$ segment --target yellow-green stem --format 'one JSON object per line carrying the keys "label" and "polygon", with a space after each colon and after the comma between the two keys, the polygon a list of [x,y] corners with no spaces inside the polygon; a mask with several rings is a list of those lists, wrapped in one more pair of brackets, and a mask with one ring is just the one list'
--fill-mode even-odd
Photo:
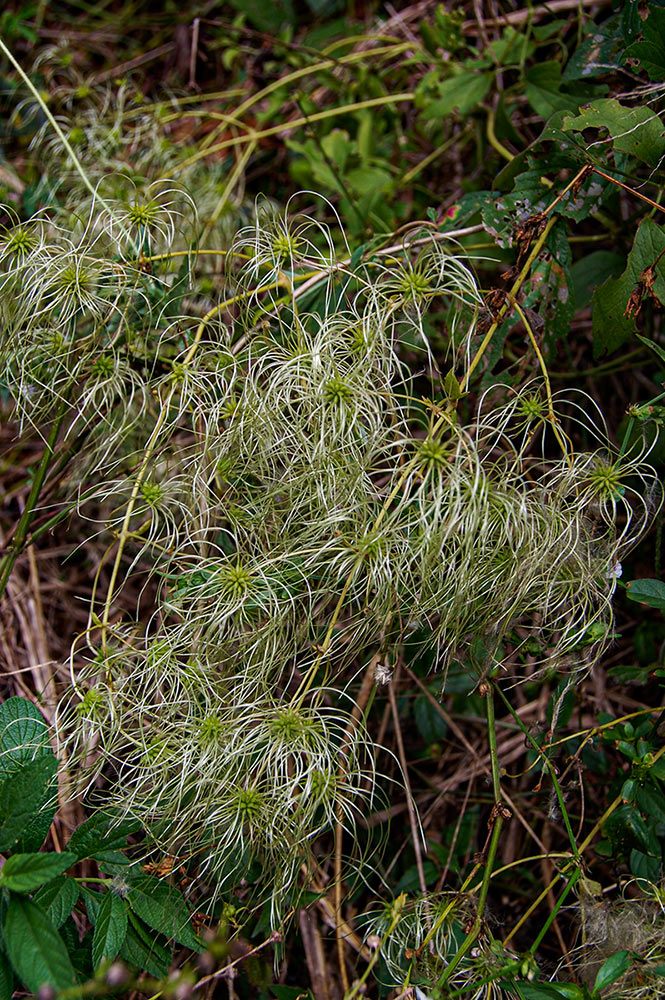
{"label": "yellow-green stem", "polygon": [[169,406],[175,390],[174,385],[162,403],[159,415],[149,440],[136,476],[121,528],[118,540],[118,546],[109,584],[101,622],[101,631],[102,647],[105,657],[107,652],[107,634],[113,597],[125,546],[131,532],[129,527],[138,495],[146,475],[163,426],[167,418]]}
{"label": "yellow-green stem", "polygon": [[500,308],[495,318],[489,328],[467,370],[460,380],[459,386],[461,393],[465,393],[468,388],[472,374],[482,358],[496,331],[508,312],[510,301],[514,299],[527,276],[533,263],[541,251],[550,232],[556,221],[555,217],[551,217],[547,222],[540,236],[536,241],[523,267],[508,294],[504,303]]}

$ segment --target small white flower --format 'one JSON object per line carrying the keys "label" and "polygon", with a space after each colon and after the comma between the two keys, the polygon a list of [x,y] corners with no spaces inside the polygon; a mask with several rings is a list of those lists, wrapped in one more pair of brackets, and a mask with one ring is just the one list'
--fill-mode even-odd
{"label": "small white flower", "polygon": [[622,575],[622,565],[618,560],[615,564],[606,571],[606,575],[608,579],[619,579]]}
{"label": "small white flower", "polygon": [[376,683],[380,685],[387,685],[391,681],[393,674],[393,670],[389,664],[379,662],[376,666],[374,675]]}

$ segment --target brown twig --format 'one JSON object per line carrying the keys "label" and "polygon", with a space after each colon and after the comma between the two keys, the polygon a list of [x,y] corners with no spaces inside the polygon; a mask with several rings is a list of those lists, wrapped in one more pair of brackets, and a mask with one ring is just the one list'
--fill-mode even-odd
{"label": "brown twig", "polygon": [[393,678],[388,685],[388,691],[392,713],[399,758],[402,769],[402,775],[406,792],[408,812],[416,864],[421,892],[425,896],[427,892],[427,887],[422,859],[420,839],[422,835],[419,828],[417,815],[412,794],[408,772],[408,767],[399,717],[394,688],[399,676],[399,666]]}

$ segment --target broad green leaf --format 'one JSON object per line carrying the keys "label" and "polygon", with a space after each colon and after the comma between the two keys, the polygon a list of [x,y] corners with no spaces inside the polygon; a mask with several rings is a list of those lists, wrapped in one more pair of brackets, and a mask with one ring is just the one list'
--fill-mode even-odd
{"label": "broad green leaf", "polygon": [[115,817],[100,812],[90,817],[75,830],[66,846],[68,851],[75,853],[78,860],[95,857],[100,853],[125,848],[128,835],[141,831],[141,823],[136,820],[119,820]]}
{"label": "broad green leaf", "polygon": [[514,180],[514,188],[511,193],[485,199],[481,209],[482,220],[485,230],[494,237],[501,247],[510,247],[513,243],[513,236],[516,226],[535,214],[542,212],[553,199],[552,190],[544,183],[542,167],[529,160],[529,169],[519,174]]}
{"label": "broad green leaf", "polygon": [[96,922],[98,913],[104,894],[101,892],[91,890],[81,884],[80,891],[85,903],[88,918],[93,926]]}
{"label": "broad green leaf", "polygon": [[548,120],[555,112],[563,110],[577,111],[580,101],[574,97],[561,91],[562,82],[561,65],[556,59],[532,65],[526,72],[525,77],[526,82],[525,92],[530,105],[543,120]]}
{"label": "broad green leaf", "polygon": [[650,882],[655,883],[660,881],[661,877],[661,862],[658,858],[634,849],[630,851],[629,863],[630,871],[637,877],[646,879]]}
{"label": "broad green leaf", "polygon": [[[617,279],[610,279],[595,289],[592,300],[592,323],[595,358],[606,351],[612,352],[629,340],[636,328],[635,316],[625,315],[632,294],[640,282],[642,273],[654,264],[661,251],[665,249],[665,231],[651,219],[647,218],[640,224],[623,274]],[[665,279],[657,267],[652,291],[660,301],[665,301]]]}
{"label": "broad green leaf", "polygon": [[420,695],[415,700],[413,706],[414,719],[421,736],[425,743],[430,744],[446,736],[448,727],[444,720],[425,695]]}
{"label": "broad green leaf", "polygon": [[659,789],[648,785],[643,786],[638,786],[636,790],[636,800],[639,807],[651,820],[665,824],[665,797]]}
{"label": "broad green leaf", "polygon": [[75,974],[64,943],[62,939],[44,911],[37,903],[21,896],[11,896],[4,925],[5,946],[14,970],[27,989],[35,993],[46,983],[58,989],[66,989],[75,986]]}
{"label": "broad green leaf", "polygon": [[51,755],[27,762],[19,770],[12,773],[0,784],[0,851],[5,851],[13,847],[26,832],[37,817],[37,813],[43,808],[50,795],[51,784],[57,769],[58,763],[55,757]]}
{"label": "broad green leaf", "polygon": [[634,42],[625,50],[625,58],[630,59],[637,59],[640,64],[640,68],[646,72],[652,81],[660,81],[665,80],[665,10],[655,4],[649,4],[649,15],[642,26],[642,32],[643,40]]}
{"label": "broad green leaf", "polygon": [[128,925],[127,908],[126,902],[113,892],[107,892],[104,896],[97,912],[92,949],[93,965],[96,971],[102,961],[115,959],[125,940]]}
{"label": "broad green leaf", "polygon": [[665,131],[662,120],[650,109],[646,107],[632,108],[622,105],[615,99],[602,98],[591,103],[576,117],[568,116],[563,121],[562,128],[564,132],[581,132],[587,129],[607,129],[612,138],[614,150],[634,156],[653,167],[657,166],[665,151]]}
{"label": "broad green leaf", "polygon": [[529,35],[509,25],[505,25],[499,38],[490,42],[488,48],[494,54],[496,65],[503,65],[507,62],[517,62],[521,60],[526,61],[534,52],[536,48],[535,43],[529,39]]}
{"label": "broad green leaf", "polygon": [[[29,764],[43,758],[55,759],[50,746],[48,726],[35,706],[21,697],[12,697],[0,706],[0,782],[16,773]],[[45,791],[42,800],[33,807],[34,817],[24,826],[16,846],[23,851],[37,850],[44,841],[55,811],[55,800],[53,796],[53,808],[47,807],[47,802],[55,790],[55,785]]]}
{"label": "broad green leaf", "polygon": [[640,811],[631,803],[624,803],[608,818],[605,829],[611,839],[614,850],[626,854],[635,847],[647,854],[651,853],[649,829],[641,815]]}
{"label": "broad green leaf", "polygon": [[665,611],[665,582],[655,579],[645,578],[629,581],[626,586],[626,594],[628,598],[634,601],[645,604],[658,610]]}
{"label": "broad green leaf", "polygon": [[231,0],[231,4],[237,11],[245,16],[254,27],[261,31],[272,34],[277,32],[282,28],[288,25],[294,25],[296,21],[292,0]]}
{"label": "broad green leaf", "polygon": [[12,1000],[14,989],[14,978],[13,973],[6,956],[0,945],[0,1000]]}
{"label": "broad green leaf", "polygon": [[105,872],[109,871],[113,874],[117,873],[120,866],[125,867],[132,863],[129,857],[118,850],[109,850],[107,851],[101,850],[96,852],[93,856],[100,866],[103,866]]}
{"label": "broad green leaf", "polygon": [[[522,308],[531,307],[540,321],[544,323],[544,331],[547,342],[553,345],[568,338],[576,306],[570,269],[572,255],[569,244],[567,227],[564,221],[558,220],[547,238],[545,246],[549,253],[535,264],[529,277]],[[536,336],[538,331],[534,329]]]}
{"label": "broad green leaf", "polygon": [[128,925],[125,939],[120,950],[120,955],[134,968],[158,978],[165,976],[171,962],[171,955],[153,935],[152,939],[138,921],[132,920]]}
{"label": "broad green leaf", "polygon": [[567,983],[533,983],[520,980],[516,982],[503,982],[499,984],[521,1000],[585,1000],[588,996],[584,989],[575,984]]}
{"label": "broad green leaf", "polygon": [[584,255],[571,266],[571,276],[574,294],[575,305],[578,310],[585,308],[590,305],[594,289],[610,278],[616,278],[620,276],[625,267],[625,256],[608,251],[600,250]]}
{"label": "broad green leaf", "polygon": [[38,710],[28,701],[19,697],[11,697],[0,705],[0,780],[16,771],[25,763],[44,756],[52,756],[48,727]]}
{"label": "broad green leaf", "polygon": [[203,946],[191,927],[190,915],[183,897],[179,890],[169,883],[149,875],[137,875],[130,878],[130,888],[126,898],[132,911],[154,930],[193,950],[200,951]]}
{"label": "broad green leaf", "polygon": [[81,940],[79,933],[79,929],[71,914],[66,919],[59,931],[60,936],[64,942],[78,981],[84,981],[90,978],[93,973],[91,958],[92,938],[93,932],[91,927]]}
{"label": "broad green leaf", "polygon": [[625,781],[621,790],[621,797],[623,801],[627,803],[633,801],[635,797],[635,783],[631,778],[630,780]]}
{"label": "broad green leaf", "polygon": [[617,23],[617,18],[612,18],[599,26],[590,21],[587,26],[588,35],[575,50],[568,62],[563,73],[563,82],[580,80],[587,81],[595,77],[605,75],[609,70],[621,70],[625,47]]}
{"label": "broad green leaf", "polygon": [[625,46],[636,40],[641,31],[642,25],[642,18],[640,14],[641,0],[627,0],[622,4],[618,14],[619,25]]}
{"label": "broad green leaf", "polygon": [[490,87],[492,79],[492,74],[488,72],[480,73],[465,71],[438,84],[438,95],[435,99],[426,101],[422,108],[422,116],[427,119],[437,119],[449,116],[453,111],[457,111],[460,115],[465,115],[471,112],[485,97]]}
{"label": "broad green leaf", "polygon": [[381,192],[391,180],[391,176],[389,172],[373,166],[362,166],[349,171],[346,178],[352,190],[360,194],[366,194],[370,192]]}
{"label": "broad green leaf", "polygon": [[538,147],[545,143],[553,143],[557,150],[556,154],[549,151],[547,155],[548,167],[551,163],[556,170],[560,161],[565,162],[568,168],[577,169],[589,161],[587,152],[581,141],[575,136],[561,132],[561,125],[568,112],[559,110],[551,116],[538,136],[526,149],[516,155],[513,160],[501,169],[494,180],[493,187],[500,190],[508,190],[514,183],[518,175],[528,166],[532,168],[542,161],[542,154]]}
{"label": "broad green leaf", "polygon": [[34,901],[41,905],[56,928],[60,928],[72,911],[79,897],[78,883],[72,877],[65,875],[60,875],[41,888],[34,897]]}
{"label": "broad green leaf", "polygon": [[0,887],[21,893],[30,892],[36,889],[60,875],[76,862],[76,855],[69,853],[51,853],[14,854],[6,861],[0,872]]}
{"label": "broad green leaf", "polygon": [[631,960],[630,953],[626,950],[621,950],[613,955],[604,962],[597,974],[594,982],[593,993],[598,993],[609,986],[622,976],[630,968]]}
{"label": "broad green leaf", "polygon": [[[40,806],[36,816],[30,821],[14,846],[13,851],[30,852],[38,851],[44,842],[57,809],[57,803],[53,794],[49,792],[46,796],[46,801]],[[55,782],[50,786],[53,793],[55,793]]]}

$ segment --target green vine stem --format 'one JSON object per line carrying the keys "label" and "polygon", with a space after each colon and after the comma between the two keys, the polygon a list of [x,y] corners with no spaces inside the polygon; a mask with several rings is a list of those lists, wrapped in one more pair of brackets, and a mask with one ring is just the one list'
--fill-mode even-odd
{"label": "green vine stem", "polygon": [[481,932],[489,888],[504,821],[504,813],[502,802],[494,704],[494,684],[485,682],[485,701],[494,801],[494,805],[490,821],[492,825],[490,840],[482,880],[480,887],[476,915],[472,925],[456,954],[444,970],[437,983],[439,987],[447,981],[472,947]]}
{"label": "green vine stem", "polygon": [[[44,99],[4,42],[0,39],[0,51],[4,54],[18,74],[38,104],[42,112],[57,135],[68,155],[75,169],[81,178],[85,186],[92,196],[108,213],[110,217],[114,217],[112,209],[99,193],[96,187],[92,184],[72,146]],[[126,228],[121,225],[120,227],[126,237],[130,238]]]}
{"label": "green vine stem", "polygon": [[143,456],[129,500],[119,535],[118,546],[109,584],[101,622],[102,646],[105,656],[107,645],[106,641],[111,609],[116,583],[125,546],[131,533],[129,527],[139,492],[149,468],[150,463],[162,428],[167,418],[169,406],[176,388],[174,384],[170,390],[166,400],[162,402],[161,410]]}
{"label": "green vine stem", "polygon": [[571,845],[572,854],[578,862],[581,860],[579,851],[567,812],[561,787],[554,767],[534,738],[527,727],[513,708],[509,701],[501,690],[497,688],[499,695],[513,718],[516,722],[533,748],[542,759],[552,781],[558,804]]}

